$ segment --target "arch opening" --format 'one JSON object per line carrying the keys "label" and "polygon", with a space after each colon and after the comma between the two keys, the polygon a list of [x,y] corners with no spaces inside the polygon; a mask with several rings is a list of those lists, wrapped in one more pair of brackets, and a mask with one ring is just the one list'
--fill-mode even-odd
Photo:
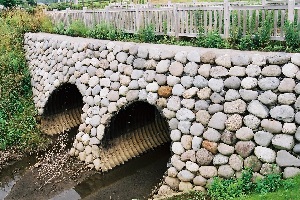
{"label": "arch opening", "polygon": [[81,94],[76,86],[76,85],[70,83],[66,83],[56,88],[49,97],[47,102],[44,108],[44,112],[41,118],[41,127],[42,131],[46,133],[51,135],[61,133],[79,125],[80,125],[81,121],[81,116],[83,104],[83,99]]}
{"label": "arch opening", "polygon": [[166,119],[161,114],[156,107],[145,102],[138,101],[133,103],[122,109],[112,118],[110,124],[105,130],[105,134],[102,140],[103,154],[101,157],[102,163],[102,171],[106,171],[131,159],[157,147],[166,144],[170,144],[169,128]]}

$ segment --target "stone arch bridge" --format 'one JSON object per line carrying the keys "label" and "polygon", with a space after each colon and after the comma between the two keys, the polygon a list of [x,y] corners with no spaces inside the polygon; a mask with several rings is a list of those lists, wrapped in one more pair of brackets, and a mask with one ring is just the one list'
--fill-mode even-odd
{"label": "stone arch bridge", "polygon": [[53,135],[79,125],[79,130],[70,153],[97,170],[106,171],[148,150],[169,142],[172,155],[170,159],[164,182],[160,189],[159,194],[169,193],[173,190],[185,190],[192,189],[203,190],[208,180],[216,175],[227,178],[234,176],[238,177],[244,167],[252,167],[257,176],[282,172],[285,178],[299,173],[300,133],[299,125],[300,121],[300,70],[300,54],[247,52],[161,45],[140,44],[94,40],[41,33],[26,33],[25,38],[25,50],[32,78],[33,99],[41,119],[41,128],[45,133]]}

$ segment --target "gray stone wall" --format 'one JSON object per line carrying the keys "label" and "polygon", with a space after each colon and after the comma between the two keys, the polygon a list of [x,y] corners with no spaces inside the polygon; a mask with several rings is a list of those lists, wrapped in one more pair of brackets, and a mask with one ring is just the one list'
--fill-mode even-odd
{"label": "gray stone wall", "polygon": [[159,194],[169,193],[173,190],[203,189],[208,181],[215,176],[225,177],[240,176],[242,168],[253,167],[257,177],[275,172],[283,172],[283,177],[290,177],[299,173],[300,133],[299,125],[300,121],[300,70],[300,54],[270,53],[207,49],[188,47],[126,43],[77,38],[40,33],[35,34],[29,33],[25,36],[26,56],[32,76],[33,99],[39,114],[43,114],[45,104],[53,91],[62,84],[68,82],[76,85],[83,97],[84,104],[81,124],[70,154],[77,157],[96,169],[100,169],[101,161],[99,157],[100,145],[105,129],[111,118],[123,107],[134,101],[145,101],[157,107],[169,122],[172,155],[164,182],[160,189]]}

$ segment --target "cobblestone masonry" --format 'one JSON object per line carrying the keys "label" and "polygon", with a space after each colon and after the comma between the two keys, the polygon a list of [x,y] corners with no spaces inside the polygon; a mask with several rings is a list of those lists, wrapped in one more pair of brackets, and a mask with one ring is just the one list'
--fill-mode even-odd
{"label": "cobblestone masonry", "polygon": [[98,170],[101,170],[101,141],[105,129],[111,118],[123,107],[134,101],[144,101],[156,106],[169,123],[172,156],[163,184],[158,193],[163,194],[169,193],[173,190],[180,191],[192,189],[203,190],[210,178],[217,176],[228,178],[232,176],[239,176],[242,168],[252,166],[258,177],[273,172],[283,172],[283,177],[290,177],[300,172],[300,127],[300,82],[300,54],[247,52],[161,45],[155,45],[115,42],[78,38],[40,33],[27,33],[25,37],[26,56],[32,76],[33,99],[39,114],[42,115],[47,101],[52,92],[63,83],[75,84],[82,95],[84,104],[81,117],[82,122],[70,153]]}

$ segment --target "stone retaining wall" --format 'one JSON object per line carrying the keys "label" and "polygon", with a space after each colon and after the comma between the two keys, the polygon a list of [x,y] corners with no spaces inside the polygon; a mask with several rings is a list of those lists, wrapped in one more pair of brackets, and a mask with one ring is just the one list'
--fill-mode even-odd
{"label": "stone retaining wall", "polygon": [[173,190],[202,189],[210,178],[218,176],[227,178],[240,175],[243,168],[252,166],[257,176],[282,171],[285,178],[299,173],[300,131],[298,127],[300,123],[300,82],[300,54],[243,52],[239,51],[206,49],[187,47],[126,43],[77,38],[40,33],[35,34],[29,33],[25,35],[26,56],[32,76],[33,100],[41,116],[47,101],[52,92],[63,83],[69,82],[76,85],[83,97],[83,107],[82,122],[70,153],[91,166],[100,169],[101,161],[99,154],[104,131],[110,120],[120,109],[134,101],[145,101],[157,107],[169,123],[172,156],[170,160],[170,165],[158,194],[168,193]]}

